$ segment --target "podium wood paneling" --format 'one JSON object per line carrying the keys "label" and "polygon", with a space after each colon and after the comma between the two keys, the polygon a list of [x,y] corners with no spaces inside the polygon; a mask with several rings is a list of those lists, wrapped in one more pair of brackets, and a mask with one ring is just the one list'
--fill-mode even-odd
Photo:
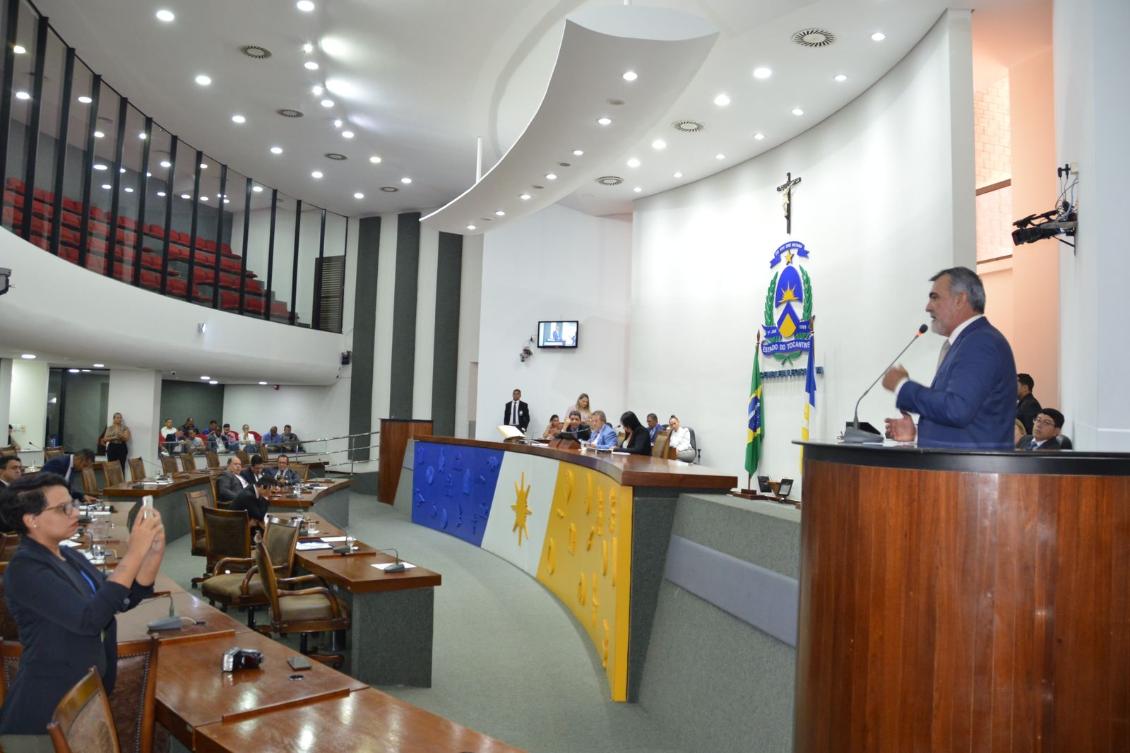
{"label": "podium wood paneling", "polygon": [[[1017,459],[953,453],[935,470],[905,466],[906,454],[888,454],[904,467],[883,466],[882,449],[846,452],[810,446],[805,453],[795,739],[795,753],[905,753],[909,751],[972,751],[998,753],[1124,753],[1130,750],[1130,479],[1092,457],[1095,476],[1072,472],[1061,454],[1052,473],[1039,457]],[[1030,465],[1030,472],[995,472],[993,465]],[[1106,460],[1128,472],[1130,457]]]}
{"label": "podium wood paneling", "polygon": [[404,456],[408,440],[416,436],[432,435],[432,421],[389,419],[381,419],[379,450],[378,498],[382,503],[393,504],[403,464]]}

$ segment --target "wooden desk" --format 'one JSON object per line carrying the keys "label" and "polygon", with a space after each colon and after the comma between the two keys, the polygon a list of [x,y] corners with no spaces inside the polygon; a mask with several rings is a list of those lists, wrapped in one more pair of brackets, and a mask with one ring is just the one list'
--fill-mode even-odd
{"label": "wooden desk", "polygon": [[369,753],[392,751],[399,753],[433,753],[440,751],[479,753],[522,753],[517,749],[376,690],[370,688],[352,692],[348,696],[324,700],[284,711],[268,713],[233,722],[208,725],[197,730],[198,752],[203,753],[223,753],[238,751],[264,750],[276,753],[306,753],[315,740],[318,750]]}
{"label": "wooden desk", "polygon": [[442,584],[441,574],[417,566],[402,573],[386,573],[371,566],[376,563],[395,562],[395,557],[377,552],[367,545],[360,544],[358,553],[343,556],[324,550],[298,552],[297,559],[299,566],[338,587],[351,607],[351,627],[349,645],[349,670],[355,677],[375,685],[407,685],[421,687],[431,687],[434,598],[434,588]]}
{"label": "wooden desk", "polygon": [[[338,696],[347,696],[351,691],[363,689],[365,684],[314,661],[310,669],[297,672],[288,667],[287,659],[298,654],[286,646],[254,632],[233,633],[219,633],[163,642],[160,647],[157,686],[157,720],[190,749],[196,749],[198,727],[225,721],[231,722],[251,716],[273,712]],[[221,671],[221,658],[225,651],[236,647],[257,649],[263,653],[262,668],[231,673]],[[260,746],[252,746],[248,749],[267,749]]]}
{"label": "wooden desk", "polygon": [[103,499],[114,504],[130,507],[127,516],[132,518],[140,507],[143,497],[151,494],[154,498],[154,506],[161,514],[166,533],[166,538],[170,541],[188,534],[190,527],[186,499],[186,492],[197,490],[211,492],[211,475],[206,471],[198,471],[190,473],[174,474],[172,483],[150,488],[135,488],[137,483],[130,481],[103,489]]}
{"label": "wooden desk", "polygon": [[286,492],[273,492],[267,496],[272,509],[295,509],[303,511],[312,510],[339,526],[346,527],[349,523],[349,512],[350,488],[353,482],[349,479],[333,480],[326,479],[320,481],[326,485],[319,489],[293,495]]}
{"label": "wooden desk", "polygon": [[[237,634],[251,632],[247,626],[208,604],[203,600],[182,590],[171,593],[175,614],[204,624],[193,624],[184,619],[185,625],[181,630],[150,633],[146,626],[150,621],[168,616],[169,596],[160,596],[145,600],[133,609],[117,615],[119,642],[143,639],[155,634],[162,642],[179,640],[192,636],[228,632]],[[164,590],[159,583],[154,585],[157,590]]]}

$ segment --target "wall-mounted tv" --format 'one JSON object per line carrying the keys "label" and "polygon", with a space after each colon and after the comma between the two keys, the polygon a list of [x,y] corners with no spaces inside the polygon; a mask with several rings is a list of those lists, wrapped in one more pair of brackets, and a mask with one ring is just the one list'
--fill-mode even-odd
{"label": "wall-mounted tv", "polygon": [[579,328],[579,322],[575,320],[558,320],[554,321],[538,321],[537,344],[539,348],[576,348],[578,344]]}

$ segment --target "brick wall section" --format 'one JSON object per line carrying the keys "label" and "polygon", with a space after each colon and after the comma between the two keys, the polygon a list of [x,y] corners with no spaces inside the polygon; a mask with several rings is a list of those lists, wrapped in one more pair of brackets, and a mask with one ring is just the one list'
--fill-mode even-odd
{"label": "brick wall section", "polygon": [[1009,105],[1009,78],[1005,76],[993,84],[974,94],[975,152],[975,179],[977,188],[982,187],[1011,177],[1010,110]]}

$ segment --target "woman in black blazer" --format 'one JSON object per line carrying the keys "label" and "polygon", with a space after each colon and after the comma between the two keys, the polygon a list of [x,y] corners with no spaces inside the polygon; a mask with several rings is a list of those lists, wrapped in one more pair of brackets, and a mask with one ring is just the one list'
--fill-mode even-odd
{"label": "woman in black blazer", "polygon": [[622,446],[628,453],[642,455],[651,455],[651,443],[648,429],[643,426],[634,412],[628,411],[621,416],[620,423],[625,432],[625,438]]}
{"label": "woman in black blazer", "polygon": [[59,543],[75,534],[80,516],[62,476],[42,473],[16,481],[0,493],[0,516],[9,528],[21,534],[21,542],[5,573],[5,596],[18,628],[23,649],[19,669],[0,714],[0,734],[42,735],[59,701],[93,665],[98,668],[108,695],[114,688],[117,660],[116,613],[132,608],[151,592],[164,552],[164,530],[157,510],[150,509],[136,520],[127,551],[109,577],[98,570],[82,554]]}

